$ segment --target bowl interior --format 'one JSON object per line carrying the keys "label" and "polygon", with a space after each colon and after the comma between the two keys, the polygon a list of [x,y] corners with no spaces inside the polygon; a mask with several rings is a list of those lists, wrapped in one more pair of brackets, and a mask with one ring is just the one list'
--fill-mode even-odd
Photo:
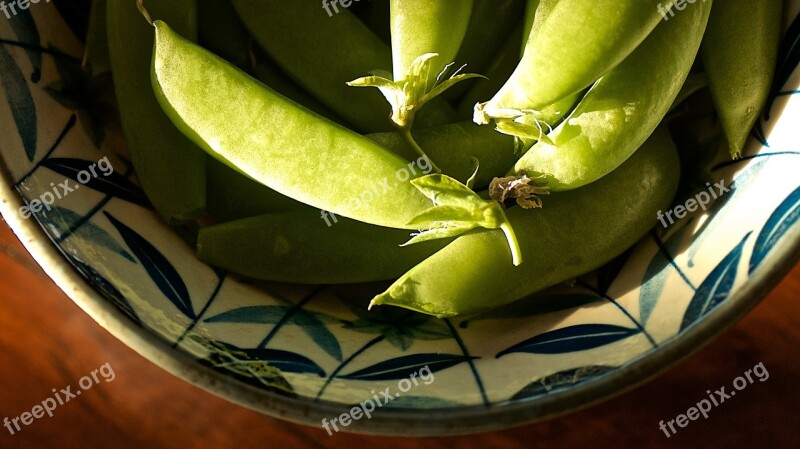
{"label": "bowl interior", "polygon": [[[721,194],[707,210],[697,210],[667,227],[658,226],[631,250],[596,272],[517,303],[479,316],[441,320],[387,307],[367,313],[365,305],[380,285],[337,287],[253,283],[216,270],[196,260],[192,249],[152,211],[137,183],[121,135],[95,106],[92,88],[103,89],[108,77],[90,75],[79,67],[83,48],[78,36],[83,12],[41,2],[8,21],[0,20],[0,157],[3,179],[2,214],[20,236],[44,232],[52,243],[30,248],[47,270],[67,266],[89,282],[75,285],[89,295],[75,295],[61,282],[61,286],[87,311],[107,310],[103,323],[113,333],[146,334],[152,343],[133,348],[154,360],[179,359],[186,362],[172,370],[227,398],[270,414],[317,425],[367,400],[379,403],[373,419],[354,422],[348,430],[390,433],[455,433],[500,428],[564,412],[607,396],[662,369],[728,326],[763,297],[771,281],[796,261],[800,242],[800,152],[797,147],[800,104],[796,55],[782,53],[779,85],[741,160],[731,162],[721,150],[713,160],[691,160],[676,205],[705,190]],[[787,2],[787,42],[798,43],[798,2]]]}

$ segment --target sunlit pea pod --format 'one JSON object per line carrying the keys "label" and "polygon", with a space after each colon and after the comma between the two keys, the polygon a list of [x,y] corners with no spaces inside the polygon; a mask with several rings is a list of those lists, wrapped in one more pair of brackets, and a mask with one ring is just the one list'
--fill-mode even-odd
{"label": "sunlit pea pod", "polygon": [[623,165],[600,181],[573,191],[554,194],[547,198],[546,207],[535,212],[517,207],[509,208],[508,217],[517,231],[522,250],[530,255],[524,264],[514,267],[507,263],[508,251],[504,246],[502,233],[494,231],[462,236],[405,274],[383,293],[373,299],[371,305],[391,305],[441,317],[478,313],[515,301],[548,287],[574,278],[601,266],[629,248],[651,229],[656,222],[657,212],[669,207],[677,189],[680,169],[677,153],[666,128],[662,127]]}
{"label": "sunlit pea pod", "polygon": [[657,6],[669,7],[671,1],[655,0],[621,1],[617,0],[559,0],[536,32],[532,33],[526,44],[523,58],[514,73],[500,91],[487,103],[480,106],[485,122],[497,116],[495,112],[506,110],[536,110],[583,90],[626,58],[632,51],[638,47],[662,19]]}
{"label": "sunlit pea pod", "polygon": [[570,115],[548,136],[550,142],[539,141],[517,162],[509,174],[524,172],[532,176],[545,176],[552,191],[562,191],[577,188],[598,180],[616,168],[632,155],[654,130],[669,110],[685,82],[697,53],[707,22],[711,5],[711,0],[691,5],[657,28],[633,54],[593,86]]}
{"label": "sunlit pea pod", "polygon": [[701,58],[708,77],[708,82],[728,143],[731,157],[740,157],[751,130],[758,120],[759,115],[767,100],[775,70],[782,26],[783,1],[779,0],[766,0],[756,3],[743,0],[722,0],[715,2],[701,49]]}
{"label": "sunlit pea pod", "polygon": [[[390,120],[391,108],[382,95],[375,89],[356,89],[349,87],[346,83],[376,70],[392,70],[391,49],[348,10],[340,8],[338,13],[329,16],[317,0],[294,0],[289,4],[283,0],[232,0],[242,20],[256,41],[290,76],[323,104],[362,132],[380,132],[394,129]],[[417,128],[455,122],[455,111],[443,101],[433,101],[420,111],[415,122]]]}
{"label": "sunlit pea pod", "polygon": [[[159,106],[151,88],[149,70],[153,45],[153,31],[137,9],[136,2],[127,0],[107,0],[107,28],[111,64],[121,120],[128,147],[141,185],[157,212],[172,225],[191,221],[203,212],[206,199],[205,171],[206,167],[206,155],[173,125]],[[181,32],[193,38],[197,35],[195,0],[148,0],[148,6],[153,17],[171,20]]]}
{"label": "sunlit pea pod", "polygon": [[[182,38],[161,21],[155,21],[156,39],[153,56],[152,83],[157,99],[175,125],[210,155],[280,193],[303,203],[363,222],[401,229],[419,229],[407,224],[415,217],[431,207],[431,202],[408,181],[423,176],[424,172],[370,140],[298,106],[204,49]],[[369,201],[364,198],[378,184],[382,190],[379,197]]]}
{"label": "sunlit pea pod", "polygon": [[446,65],[454,61],[466,34],[473,8],[474,0],[390,0],[390,13],[392,58],[394,81],[400,81],[405,77],[418,57],[431,53],[437,53],[438,57],[432,67],[427,79],[429,85],[433,84]]}
{"label": "sunlit pea pod", "polygon": [[408,231],[379,227],[336,216],[324,211],[306,209],[249,218],[200,229],[197,250],[199,260],[248,277],[270,281],[315,284],[336,284],[369,282],[395,279],[446,245],[451,239],[438,240],[407,246],[399,246],[408,240]]}

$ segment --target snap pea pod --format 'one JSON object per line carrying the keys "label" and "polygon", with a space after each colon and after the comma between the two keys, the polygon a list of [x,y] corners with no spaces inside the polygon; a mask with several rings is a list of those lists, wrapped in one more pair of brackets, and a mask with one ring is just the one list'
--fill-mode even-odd
{"label": "snap pea pod", "polygon": [[577,190],[550,195],[545,208],[534,213],[517,207],[509,209],[508,216],[519,235],[523,251],[536,255],[517,268],[505,263],[508,256],[500,233],[494,231],[462,236],[402,276],[385,292],[375,297],[369,306],[382,305],[397,306],[440,317],[477,313],[515,301],[542,289],[573,278],[602,266],[638,241],[656,222],[657,211],[668,208],[677,189],[680,169],[676,150],[666,129],[662,127],[622,166],[598,182]]}
{"label": "snap pea pod", "polygon": [[437,53],[438,57],[433,64],[427,78],[427,83],[432,86],[436,81],[437,77],[444,69],[446,65],[454,61],[466,34],[473,8],[473,0],[390,0],[391,43],[394,80],[401,81],[405,78],[417,58],[428,53]]}
{"label": "snap pea pod", "polygon": [[[495,60],[497,52],[505,52],[505,44],[509,31],[515,29],[518,23],[524,7],[524,0],[474,0],[474,5],[465,36],[460,48],[454,60],[457,66],[465,65],[467,71],[485,75],[491,79],[488,71]],[[474,80],[455,85],[443,94],[443,98],[455,105],[472,88],[485,82]],[[510,76],[511,71],[504,78]]]}
{"label": "snap pea pod", "polygon": [[532,33],[526,45],[522,60],[513,74],[497,95],[479,108],[484,117],[483,121],[500,116],[504,110],[535,110],[581,91],[617,65],[639,46],[662,19],[658,7],[665,3],[668,8],[672,1],[656,0],[619,1],[615,0],[559,0],[536,33]]}
{"label": "snap pea pod", "polygon": [[[409,222],[432,205],[409,181],[424,175],[418,167],[412,172],[412,165],[368,139],[323,118],[281,96],[213,54],[176,34],[164,22],[154,21],[156,36],[152,68],[152,84],[159,102],[175,125],[210,155],[280,193],[312,206],[368,223],[404,229],[415,229]],[[367,201],[365,192],[374,192],[377,186],[379,193]]]}
{"label": "snap pea pod", "polygon": [[[134,1],[124,0],[107,0],[107,27],[111,62],[115,87],[123,129],[137,175],[142,187],[155,208],[164,219],[172,224],[191,221],[203,212],[206,198],[205,172],[206,155],[172,125],[153,95],[149,74],[153,36],[152,28],[142,17]],[[169,19],[184,33],[196,39],[196,4],[194,0],[150,0],[148,4],[152,17]]]}
{"label": "snap pea pod", "polygon": [[525,172],[532,176],[545,176],[552,191],[560,191],[574,189],[598,180],[622,164],[649,136],[665,116],[685,82],[697,53],[707,22],[712,1],[692,4],[657,28],[633,54],[594,85],[575,109],[548,137],[551,142],[538,142],[518,161],[511,173]]}
{"label": "snap pea pod", "polygon": [[[375,70],[392,70],[391,49],[376,36],[359,20],[348,11],[340,8],[338,13],[328,16],[316,0],[294,0],[290,7],[283,0],[232,0],[246,26],[256,41],[290,76],[323,104],[363,133],[389,131],[394,128],[389,120],[391,108],[376,89],[352,89],[346,83]],[[455,111],[443,101],[434,101],[420,111],[415,124],[419,127],[426,127],[455,121]]]}
{"label": "snap pea pod", "polygon": [[207,181],[207,212],[218,222],[232,221],[264,214],[300,209],[306,206],[267,187],[249,178],[215,159],[211,158],[208,162]]}
{"label": "snap pea pod", "polygon": [[287,76],[261,49],[255,47],[251,49],[252,51],[252,65],[251,69],[255,77],[260,81],[282,95],[295,102],[326,118],[346,127],[352,127],[348,122],[336,114],[320,102]]}
{"label": "snap pea pod", "polygon": [[[516,161],[513,138],[495,132],[490,128],[478,126],[471,122],[466,121],[412,132],[414,138],[430,158],[445,174],[464,182],[471,176],[474,169],[469,158],[472,157],[478,160],[479,168],[475,181],[474,189],[485,188],[495,176],[508,170]],[[409,160],[419,157],[399,132],[395,132],[370,134],[366,136],[377,143]]]}
{"label": "snap pea pod", "polygon": [[415,245],[400,247],[408,238],[408,231],[373,226],[345,218],[307,209],[259,216],[200,229],[197,248],[198,258],[205,262],[248,277],[271,281],[313,284],[337,284],[367,282],[394,279],[443,247],[452,239],[426,242]]}
{"label": "snap pea pod", "polygon": [[706,71],[713,100],[717,108],[732,158],[740,157],[749,135],[766,103],[775,71],[782,24],[783,1],[779,0],[764,0],[755,6],[753,2],[741,0],[726,0],[715,2],[701,49],[701,58]]}

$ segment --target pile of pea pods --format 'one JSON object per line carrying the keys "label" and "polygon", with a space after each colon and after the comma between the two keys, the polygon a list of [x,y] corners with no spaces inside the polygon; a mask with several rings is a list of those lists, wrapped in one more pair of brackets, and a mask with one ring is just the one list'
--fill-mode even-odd
{"label": "pile of pea pods", "polygon": [[94,3],[104,21],[93,22],[89,33],[104,33],[125,135],[140,183],[159,214],[173,226],[198,230],[190,239],[200,260],[242,276],[271,281],[307,284],[394,282],[369,304],[397,306],[440,317],[470,314],[500,306],[599,268],[635,244],[656,224],[657,211],[669,209],[679,187],[681,162],[669,120],[686,101],[703,94],[713,106],[730,157],[739,157],[769,93],[778,50],[782,2],[733,0],[376,0],[358,3],[329,0],[107,0]]}

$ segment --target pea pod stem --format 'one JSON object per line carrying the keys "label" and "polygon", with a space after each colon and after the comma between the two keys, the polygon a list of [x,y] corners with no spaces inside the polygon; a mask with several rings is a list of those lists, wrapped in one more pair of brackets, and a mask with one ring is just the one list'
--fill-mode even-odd
{"label": "pea pod stem", "polygon": [[411,133],[410,126],[403,128],[399,130],[404,139],[415,152],[418,156],[427,159],[432,168],[435,173],[442,173],[442,171],[429,157],[419,145],[416,141]]}

